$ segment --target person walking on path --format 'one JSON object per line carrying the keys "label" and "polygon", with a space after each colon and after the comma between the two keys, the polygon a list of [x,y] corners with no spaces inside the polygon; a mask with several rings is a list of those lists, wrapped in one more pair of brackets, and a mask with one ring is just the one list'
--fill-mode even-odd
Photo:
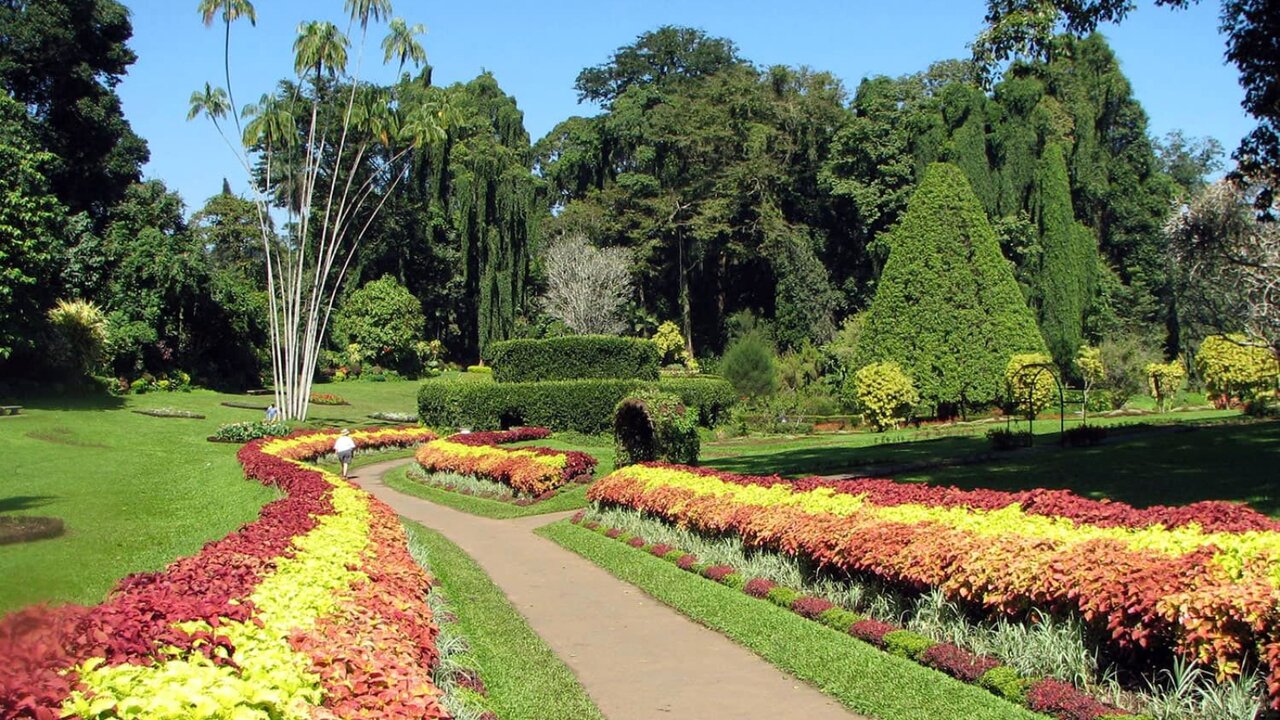
{"label": "person walking on path", "polygon": [[356,445],[354,441],[351,437],[347,429],[343,429],[334,444],[334,451],[341,465],[341,477],[344,479],[348,478],[348,473],[349,465],[352,459]]}
{"label": "person walking on path", "polygon": [[266,408],[265,418],[265,422],[272,423],[277,420],[279,413],[278,409],[273,402]]}

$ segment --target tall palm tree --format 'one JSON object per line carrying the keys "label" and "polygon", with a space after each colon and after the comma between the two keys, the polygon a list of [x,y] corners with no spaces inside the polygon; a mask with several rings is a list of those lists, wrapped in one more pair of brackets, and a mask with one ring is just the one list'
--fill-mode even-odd
{"label": "tall palm tree", "polygon": [[348,59],[347,50],[351,41],[330,21],[306,21],[299,26],[298,37],[294,43],[295,63],[295,70],[301,76],[314,71],[318,91],[325,71],[332,76],[345,72]]}
{"label": "tall palm tree", "polygon": [[224,67],[229,108],[239,128],[239,122],[233,95],[231,93],[231,85],[229,54],[231,24],[239,18],[244,17],[248,19],[251,25],[256,26],[256,11],[250,0],[200,0],[198,10],[206,27],[211,28],[220,10],[225,27]]}
{"label": "tall palm tree", "polygon": [[410,26],[401,18],[395,18],[390,21],[389,32],[381,46],[385,53],[384,62],[390,62],[394,56],[399,58],[398,78],[403,73],[403,68],[407,61],[412,61],[416,67],[425,62],[427,57],[424,47],[416,40],[418,36],[426,33],[426,27],[420,23]]}
{"label": "tall palm tree", "polygon": [[198,90],[192,93],[189,100],[190,106],[187,118],[189,122],[202,114],[209,117],[217,129],[221,132],[219,120],[225,117],[230,110],[228,96],[225,90],[219,87],[215,88],[206,82],[203,90]]}
{"label": "tall palm tree", "polygon": [[390,0],[346,0],[345,8],[353,21],[359,20],[362,31],[366,31],[370,20],[379,21],[392,15],[392,8]]}

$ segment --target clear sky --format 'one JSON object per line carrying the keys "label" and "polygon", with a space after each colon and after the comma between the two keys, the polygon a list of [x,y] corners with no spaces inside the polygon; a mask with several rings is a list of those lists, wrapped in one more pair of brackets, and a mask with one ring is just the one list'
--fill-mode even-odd
{"label": "clear sky", "polygon": [[[423,40],[437,85],[468,80],[483,70],[491,71],[524,111],[527,129],[535,140],[571,114],[594,114],[595,108],[578,105],[572,83],[580,69],[604,62],[615,49],[633,41],[638,34],[665,24],[689,25],[736,41],[742,56],[758,64],[804,65],[834,73],[852,91],[863,77],[883,74],[894,76],[921,70],[934,60],[968,56],[967,44],[980,31],[984,0],[792,0],[788,2],[749,0],[469,0],[446,2],[392,0],[397,15],[429,27]],[[197,0],[122,0],[132,10],[137,61],[119,88],[127,118],[152,149],[146,177],[161,179],[181,193],[191,211],[218,192],[225,176],[239,192],[247,188],[246,175],[206,120],[185,121],[191,91],[207,82],[223,84],[223,30],[204,28],[196,11]],[[1187,11],[1173,11],[1139,0],[1139,7],[1122,25],[1103,27],[1149,116],[1154,135],[1180,128],[1192,137],[1214,136],[1230,151],[1254,124],[1238,106],[1243,96],[1235,69],[1224,61],[1225,40],[1217,31],[1218,0],[1207,0]],[[232,80],[237,102],[254,100],[292,72],[292,44],[299,21],[328,18],[346,27],[341,0],[257,0],[258,25],[239,22],[232,29]],[[371,28],[363,78],[390,80],[395,70],[381,67],[382,27]]]}

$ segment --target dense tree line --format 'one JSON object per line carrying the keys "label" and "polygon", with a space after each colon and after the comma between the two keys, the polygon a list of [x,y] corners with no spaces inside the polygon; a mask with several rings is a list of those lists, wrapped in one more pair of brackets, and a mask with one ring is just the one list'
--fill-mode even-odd
{"label": "dense tree line", "polygon": [[[335,158],[321,158],[321,183],[369,185],[378,211],[352,264],[343,295],[390,275],[422,306],[422,340],[438,340],[450,358],[471,363],[491,340],[570,331],[538,301],[547,283],[544,252],[560,238],[580,239],[629,257],[631,295],[622,308],[627,332],[649,335],[664,321],[676,321],[689,356],[720,354],[746,314],[767,320],[773,342],[796,351],[856,332],[866,311],[872,334],[892,334],[883,320],[907,273],[937,273],[929,263],[907,272],[903,237],[954,265],[981,254],[981,275],[1002,289],[965,288],[975,299],[998,294],[1016,317],[1031,317],[1040,335],[1002,344],[1026,353],[1047,350],[1068,375],[1083,345],[1134,335],[1174,356],[1190,341],[1169,267],[1164,225],[1175,202],[1197,194],[1220,164],[1217,144],[1179,135],[1156,141],[1116,57],[1101,35],[1055,35],[1046,53],[1020,55],[995,79],[971,60],[945,60],[909,76],[868,76],[851,92],[832,74],[806,68],[755,66],[728,40],[687,28],[663,27],[641,35],[577,77],[579,97],[600,106],[596,115],[568,118],[534,143],[517,103],[490,74],[445,87],[432,84],[430,67],[404,74],[415,44],[387,42],[388,59],[400,57],[402,75],[392,86],[346,83],[326,73],[322,55],[247,109],[244,131],[259,148],[299,129],[290,119],[316,106],[320,129],[341,127],[351,101],[372,161],[346,170]],[[99,303],[109,320],[108,368],[117,376],[185,370],[212,384],[254,385],[265,369],[265,262],[257,206],[225,188],[187,218],[183,201],[157,181],[139,183],[147,149],[122,116],[114,88],[132,61],[128,12],[115,0],[0,0],[0,134],[1,225],[0,348],[10,370],[37,371],[47,312],[59,298]],[[907,226],[908,203],[937,164],[944,162],[947,192],[973,198],[958,238]],[[392,152],[378,106],[438,117],[444,135],[409,152]],[[304,210],[301,171],[287,159],[256,171],[276,206],[296,216]],[[923,395],[936,403],[990,401],[990,377],[957,397],[953,380],[916,379]],[[298,227],[278,222],[271,242],[298,243]],[[356,334],[333,332],[332,349],[340,357]],[[1005,366],[988,357],[986,374],[996,379]],[[204,108],[223,101],[211,87],[202,98]],[[882,286],[897,276],[898,287],[874,302]]]}

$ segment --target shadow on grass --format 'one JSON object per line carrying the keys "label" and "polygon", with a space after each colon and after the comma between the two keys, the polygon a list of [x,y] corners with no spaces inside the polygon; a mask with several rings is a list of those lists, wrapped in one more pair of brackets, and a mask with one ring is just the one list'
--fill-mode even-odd
{"label": "shadow on grass", "polygon": [[20,404],[25,410],[66,411],[106,411],[123,409],[126,404],[125,398],[96,393],[86,393],[82,394],[44,394],[28,396],[6,396],[2,404]]}
{"label": "shadow on grass", "polygon": [[7,512],[24,511],[48,505],[58,498],[55,496],[11,496],[13,497],[0,498],[0,513]]}
{"label": "shadow on grass", "polygon": [[1268,515],[1280,515],[1280,422],[1192,428],[1088,448],[1010,456],[979,465],[935,469],[904,474],[897,480],[1014,491],[1038,488],[1066,489],[1087,497],[1116,499],[1140,507],[1162,504],[1178,505],[1207,500],[1226,500],[1246,503]]}

